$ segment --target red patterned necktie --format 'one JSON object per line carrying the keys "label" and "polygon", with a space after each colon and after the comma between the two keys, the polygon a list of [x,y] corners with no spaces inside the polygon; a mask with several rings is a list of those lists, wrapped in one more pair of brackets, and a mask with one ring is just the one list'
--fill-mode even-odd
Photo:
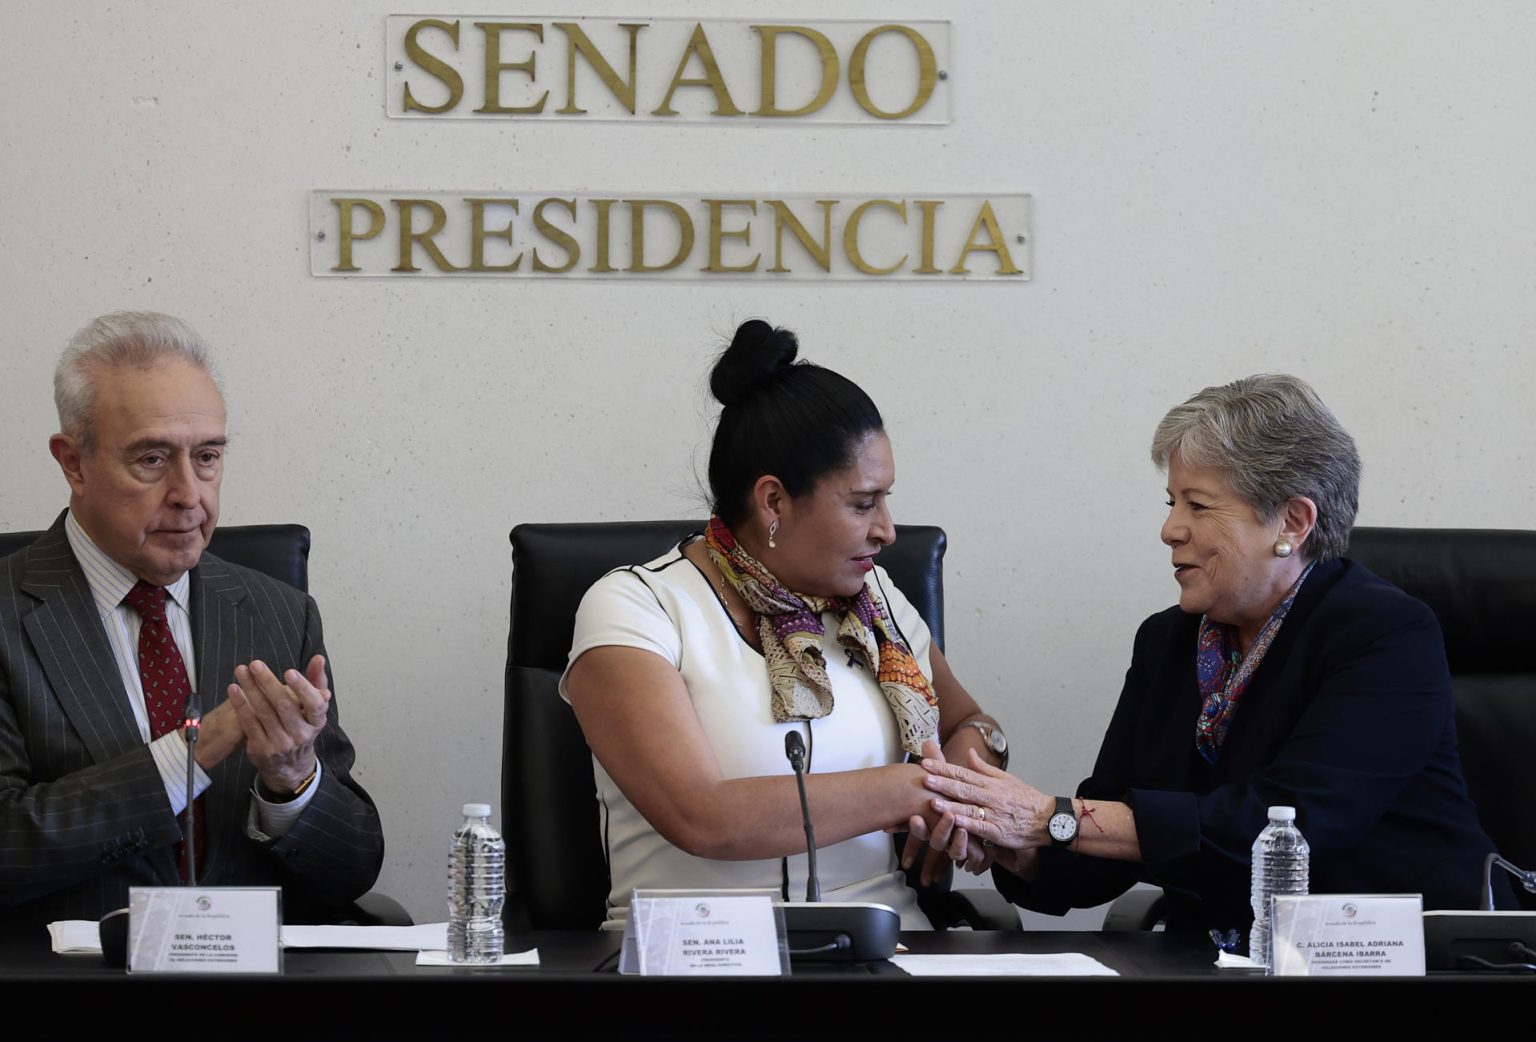
{"label": "red patterned necktie", "polygon": [[[123,601],[137,611],[141,618],[138,643],[138,666],[152,741],[180,728],[191,692],[191,687],[185,663],[167,621],[165,609],[167,589],[139,580]],[[203,798],[198,797],[193,806],[193,824],[199,872],[206,859],[205,825],[201,806]],[[184,883],[187,879],[184,844],[178,842],[176,852],[178,868]]]}

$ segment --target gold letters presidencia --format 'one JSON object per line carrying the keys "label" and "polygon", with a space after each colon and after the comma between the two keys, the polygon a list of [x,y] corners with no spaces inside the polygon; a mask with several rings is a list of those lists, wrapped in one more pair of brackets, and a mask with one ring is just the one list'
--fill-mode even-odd
{"label": "gold letters presidencia", "polygon": [[[743,190],[674,195],[612,191],[313,191],[309,203],[310,270],[315,276],[642,279],[1026,281],[1031,277],[1031,198],[1023,193],[828,192],[788,195],[742,185]],[[582,120],[595,125],[613,121],[717,125],[815,123],[893,127],[950,123],[950,22],[821,21],[795,24],[722,19],[537,17],[418,14],[386,18],[386,114],[402,120]]]}
{"label": "gold letters presidencia", "polygon": [[763,200],[721,194],[707,197],[636,197],[622,194],[317,191],[310,196],[311,272],[323,276],[423,276],[643,278],[728,278],[761,280],[894,279],[1028,280],[1030,269],[1030,196],[1021,194],[830,198],[786,195]]}

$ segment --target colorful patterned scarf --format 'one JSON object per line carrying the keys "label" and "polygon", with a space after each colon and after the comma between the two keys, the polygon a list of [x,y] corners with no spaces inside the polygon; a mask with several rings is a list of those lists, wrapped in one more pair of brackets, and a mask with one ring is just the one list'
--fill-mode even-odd
{"label": "colorful patterned scarf", "polygon": [[1197,641],[1197,672],[1202,705],[1196,724],[1195,735],[1197,750],[1208,763],[1214,764],[1237,712],[1239,702],[1254,672],[1264,657],[1313,565],[1309,563],[1260,631],[1245,657],[1240,654],[1236,627],[1211,621],[1208,616],[1202,616]]}
{"label": "colorful patterned scarf", "polygon": [[785,588],[763,564],[744,550],[720,518],[711,517],[706,534],[706,549],[723,576],[758,616],[759,633],[771,683],[771,708],[776,722],[821,718],[833,711],[833,696],[823,657],[823,611],[839,612],[838,643],[872,668],[896,719],[903,749],[920,756],[923,741],[936,735],[940,715],[935,692],[891,619],[884,601],[867,584],[853,598],[829,598],[797,594]]}

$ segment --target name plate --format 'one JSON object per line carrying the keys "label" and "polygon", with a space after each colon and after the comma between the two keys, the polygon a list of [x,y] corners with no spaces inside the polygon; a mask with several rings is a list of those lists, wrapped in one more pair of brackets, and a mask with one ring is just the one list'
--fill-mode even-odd
{"label": "name plate", "polygon": [[631,898],[619,968],[621,973],[676,976],[777,976],[789,973],[788,949],[782,912],[776,907],[772,892],[636,890]]}
{"label": "name plate", "polygon": [[1303,976],[1423,976],[1425,972],[1424,930],[1422,923],[1422,895],[1336,895],[1276,896],[1273,901],[1272,930],[1275,974]]}
{"label": "name plate", "polygon": [[280,924],[280,888],[276,887],[130,887],[128,969],[132,973],[249,974],[275,974],[281,971]]}

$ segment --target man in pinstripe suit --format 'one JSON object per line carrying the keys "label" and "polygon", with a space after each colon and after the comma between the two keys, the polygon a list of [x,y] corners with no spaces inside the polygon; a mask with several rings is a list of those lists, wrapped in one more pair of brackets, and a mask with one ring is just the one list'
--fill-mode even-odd
{"label": "man in pinstripe suit", "polygon": [[[118,313],[98,319],[75,336],[59,364],[54,383],[61,428],[49,445],[71,488],[70,507],[40,540],[0,563],[0,915],[12,923],[95,917],[126,904],[129,885],[176,885],[188,748],[177,729],[160,735],[140,672],[141,636],[167,626],[191,689],[206,710],[194,759],[206,836],[200,878],[206,884],[281,884],[289,921],[325,915],[369,890],[382,863],[382,831],[371,799],[349,775],[355,754],[338,721],[318,612],[309,596],[274,579],[202,553],[215,527],[226,446],[224,404],[201,341],[187,325],[162,314]],[[136,610],[140,588],[152,590],[165,609]]]}

